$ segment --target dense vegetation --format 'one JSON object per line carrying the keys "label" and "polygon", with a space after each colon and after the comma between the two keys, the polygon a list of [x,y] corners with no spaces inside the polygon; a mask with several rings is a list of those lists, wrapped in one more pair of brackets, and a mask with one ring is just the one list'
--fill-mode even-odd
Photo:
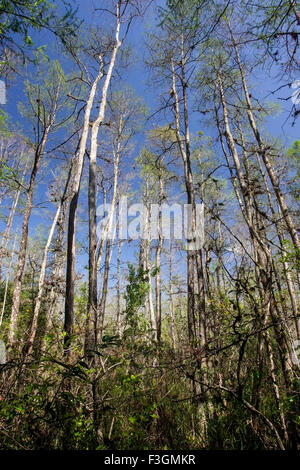
{"label": "dense vegetation", "polygon": [[[299,417],[300,271],[299,140],[284,139],[281,130],[284,118],[279,106],[284,104],[289,113],[285,123],[289,133],[299,125],[299,56],[300,8],[295,0],[215,0],[168,0],[161,2],[130,0],[95,0],[91,20],[69,2],[0,0],[0,78],[8,84],[7,95],[18,85],[25,96],[17,111],[2,103],[0,113],[0,449],[85,449],[89,450],[154,449],[299,449]],[[189,204],[189,222],[194,230],[183,237],[166,236],[162,210],[175,204]],[[128,220],[135,216],[139,238],[114,225],[116,215],[121,221],[124,196],[131,207]],[[204,227],[200,245],[195,242],[199,207]],[[144,87],[145,100],[134,88]],[[134,210],[132,203],[144,204]]]}

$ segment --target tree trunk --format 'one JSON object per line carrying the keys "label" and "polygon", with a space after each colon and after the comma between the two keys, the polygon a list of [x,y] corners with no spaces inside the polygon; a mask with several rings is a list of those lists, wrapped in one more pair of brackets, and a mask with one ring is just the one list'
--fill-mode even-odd
{"label": "tree trunk", "polygon": [[161,255],[163,242],[162,235],[162,224],[161,203],[163,199],[164,194],[162,177],[160,173],[159,178],[159,200],[158,207],[157,228],[158,238],[157,242],[155,262],[156,264],[156,276],[155,291],[156,307],[155,311],[156,323],[156,338],[158,342],[161,340],[161,317],[162,313],[161,304]]}
{"label": "tree trunk", "polygon": [[[268,154],[268,148],[264,144],[255,122],[254,114],[253,114],[251,101],[247,86],[245,74],[240,59],[239,52],[231,31],[230,29],[236,54],[237,62],[239,68],[247,106],[247,114],[250,126],[257,141],[259,149],[259,153],[261,156],[265,166],[277,199],[284,219],[294,245],[297,250],[300,250],[300,244],[296,228],[291,216],[283,194],[280,188],[278,179],[271,164]],[[300,256],[298,253],[297,257]]]}
{"label": "tree trunk", "polygon": [[[24,170],[21,177],[21,184],[16,191],[12,206],[9,215],[6,227],[2,237],[0,248],[0,280],[1,282],[2,272],[2,262],[3,256],[8,245],[9,241],[10,232],[12,227],[14,218],[18,203],[21,192],[21,185],[23,185],[27,169],[29,158],[29,153],[26,161]],[[23,155],[23,151],[21,154],[21,159]]]}
{"label": "tree trunk", "polygon": [[84,163],[84,158],[89,130],[90,116],[98,84],[103,75],[103,65],[101,60],[97,77],[95,79],[91,87],[90,94],[86,104],[83,127],[77,151],[75,156],[76,166],[73,182],[72,195],[69,208],[68,227],[67,254],[66,279],[65,309],[64,330],[65,334],[64,343],[65,352],[67,353],[73,329],[74,313],[74,295],[75,273],[75,236],[76,216],[80,187],[81,179]]}
{"label": "tree trunk", "polygon": [[72,170],[73,162],[72,160],[70,167],[64,189],[63,194],[60,200],[49,232],[47,241],[44,250],[39,279],[37,296],[35,302],[34,312],[30,331],[28,341],[28,350],[27,354],[29,355],[32,353],[34,341],[36,334],[37,330],[39,313],[41,304],[42,297],[44,290],[44,284],[46,271],[48,252],[52,241],[56,226],[60,216],[61,210],[65,201],[70,181]]}
{"label": "tree trunk", "polygon": [[171,335],[172,345],[175,350],[177,348],[176,329],[175,313],[173,288],[173,282],[172,278],[173,270],[173,247],[171,239],[170,241],[169,262],[169,291],[170,313]]}
{"label": "tree trunk", "polygon": [[12,300],[12,304],[11,319],[9,333],[9,340],[10,346],[14,344],[16,340],[17,324],[19,312],[22,282],[24,273],[26,254],[28,239],[28,234],[29,220],[32,208],[32,202],[33,198],[34,186],[40,162],[43,155],[47,139],[52,123],[51,125],[46,127],[41,141],[36,150],[34,159],[34,163],[30,178],[27,194],[27,198],[22,226],[20,246],[16,272],[14,280],[14,292]]}
{"label": "tree trunk", "polygon": [[[115,64],[117,54],[121,44],[119,37],[121,20],[120,17],[120,6],[118,1],[116,12],[116,21],[115,44],[112,53],[108,69],[103,86],[100,106],[98,115],[92,126],[91,137],[91,147],[89,161],[89,245],[89,280],[88,303],[87,313],[88,319],[87,327],[90,331],[90,323],[93,318],[94,324],[94,329],[97,337],[97,317],[98,313],[97,286],[97,244],[96,221],[96,174],[97,164],[96,164],[98,144],[97,140],[100,125],[103,123],[107,101],[108,88],[111,81],[112,74]],[[90,350],[95,346],[91,344],[91,336],[88,331],[86,335],[87,343],[85,347],[86,351]],[[97,344],[99,338],[95,337],[93,341]]]}

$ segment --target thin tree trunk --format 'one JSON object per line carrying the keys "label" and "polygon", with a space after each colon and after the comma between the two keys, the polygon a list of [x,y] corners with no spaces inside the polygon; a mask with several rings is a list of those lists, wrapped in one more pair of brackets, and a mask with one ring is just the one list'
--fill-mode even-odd
{"label": "thin tree trunk", "polygon": [[280,188],[278,179],[274,171],[268,155],[268,148],[264,144],[255,122],[254,114],[253,114],[251,101],[247,86],[245,74],[240,59],[239,52],[231,31],[230,26],[229,28],[232,36],[233,44],[235,49],[237,61],[239,68],[247,106],[247,114],[250,126],[257,141],[259,149],[259,153],[261,156],[265,166],[277,199],[284,219],[292,240],[296,249],[300,251],[300,243],[295,225],[290,215],[289,210],[282,192]]}
{"label": "thin tree trunk", "polygon": [[47,241],[44,250],[40,273],[37,297],[36,297],[34,310],[32,322],[28,340],[28,350],[27,354],[29,355],[32,353],[34,341],[37,332],[38,320],[40,309],[42,297],[44,290],[44,284],[46,271],[48,252],[52,241],[56,226],[60,216],[61,210],[65,201],[70,181],[72,170],[73,162],[72,160],[70,167],[64,189],[63,194],[60,200],[49,232]]}
{"label": "thin tree trunk", "polygon": [[158,342],[161,340],[161,317],[162,313],[161,304],[161,255],[163,242],[162,237],[162,224],[161,203],[163,199],[164,194],[163,189],[163,183],[161,173],[159,176],[159,201],[158,208],[157,229],[158,237],[156,251],[156,255],[155,260],[157,273],[156,271],[155,295],[156,303],[155,315],[156,319],[156,338]]}
{"label": "thin tree trunk", "polygon": [[22,225],[21,238],[19,253],[15,277],[14,280],[14,292],[12,300],[12,304],[11,319],[9,333],[9,342],[12,346],[16,340],[17,325],[21,295],[21,289],[24,272],[28,239],[29,220],[32,208],[32,202],[33,198],[34,186],[40,162],[43,155],[47,139],[52,123],[46,127],[41,141],[36,150],[35,155],[33,168],[31,173],[24,216]]}
{"label": "thin tree trunk", "polygon": [[300,15],[297,9],[296,4],[294,0],[289,0],[290,5],[291,5],[297,21],[297,22],[300,27]]}
{"label": "thin tree trunk", "polygon": [[117,278],[116,282],[117,294],[117,332],[120,337],[121,335],[121,291],[120,278],[121,258],[121,249],[123,241],[124,240],[120,240],[118,241],[117,262]]}
{"label": "thin tree trunk", "polygon": [[172,278],[173,270],[173,247],[171,239],[170,241],[169,262],[169,291],[170,313],[171,333],[172,345],[175,350],[177,348],[176,331],[175,310],[174,306],[173,291],[173,282]]}
{"label": "thin tree trunk", "polygon": [[[24,182],[25,177],[27,169],[29,158],[29,152],[28,155],[23,173],[21,177],[21,184],[16,191],[12,206],[10,211],[9,216],[5,230],[2,237],[0,248],[0,280],[1,282],[2,272],[2,259],[9,241],[10,232],[12,227],[15,214],[19,199],[21,192],[21,186]],[[21,159],[23,155],[23,151],[21,154]]]}
{"label": "thin tree trunk", "polygon": [[[111,238],[114,238],[116,227],[113,226],[114,217],[117,203],[118,189],[118,180],[119,168],[120,154],[121,136],[123,121],[120,119],[117,138],[116,149],[113,149],[114,166],[113,187],[113,194],[110,212],[106,227],[104,229],[104,234],[101,239],[96,266],[97,273],[99,271],[105,239],[106,239],[105,270],[103,285],[103,290],[108,281],[105,276],[108,275],[108,269],[107,263],[109,263],[110,255]],[[106,298],[106,292],[104,296],[102,290],[100,305],[94,317],[94,340],[97,345],[102,336],[102,332],[104,321]],[[99,326],[98,325],[98,312],[100,321]]]}
{"label": "thin tree trunk", "polygon": [[3,320],[4,313],[5,311],[6,303],[8,288],[10,274],[13,262],[14,253],[17,240],[17,231],[15,234],[12,250],[11,256],[9,264],[6,275],[6,279],[5,284],[3,301],[0,319],[0,327],[1,327]]}
{"label": "thin tree trunk", "polygon": [[[185,135],[186,150],[184,146],[180,131],[180,117],[179,98],[176,86],[176,78],[174,62],[172,60],[172,92],[175,102],[175,119],[176,135],[177,141],[183,161],[184,167],[185,182],[187,195],[187,202],[192,208],[192,213],[191,218],[193,219],[187,223],[192,226],[192,232],[195,233],[194,228],[194,220],[193,216],[194,200],[193,181],[192,176],[191,165],[189,157],[189,135]],[[188,249],[187,254],[187,276],[188,298],[187,310],[188,328],[189,341],[193,344],[195,336],[195,303],[194,280],[194,264],[195,258],[193,250]],[[191,240],[188,240],[188,246]],[[188,133],[188,128],[186,130]]]}
{"label": "thin tree trunk", "polygon": [[47,334],[50,330],[51,322],[59,295],[58,290],[63,290],[61,283],[62,278],[63,280],[65,262],[66,258],[66,253],[63,248],[63,243],[65,235],[66,225],[66,204],[64,204],[60,213],[60,216],[57,224],[58,226],[55,248],[55,254],[53,264],[53,268],[51,278],[51,288],[49,293],[46,312],[45,317],[45,325],[43,338],[41,344],[41,350],[44,350],[45,346],[46,338]]}
{"label": "thin tree trunk", "polygon": [[151,252],[150,254],[151,246],[151,205],[148,201],[148,181],[146,181],[146,200],[147,214],[146,218],[145,229],[147,236],[145,243],[145,270],[147,271],[148,287],[149,285],[148,292],[148,301],[150,320],[152,331],[153,337],[155,338],[157,337],[156,330],[156,325],[154,307],[153,303],[152,288],[151,264]]}
{"label": "thin tree trunk", "polygon": [[[300,337],[300,320],[298,316],[297,300],[296,297],[294,285],[291,276],[289,263],[285,260],[283,260],[283,264],[285,277],[287,285],[291,303],[293,313],[294,321],[297,337]],[[263,170],[262,166],[261,161],[257,155],[257,159],[261,173],[263,178],[264,184],[270,207],[277,233],[281,248],[284,254],[283,237],[278,223],[276,220],[276,213],[273,205],[271,193],[268,184],[267,179]]]}
{"label": "thin tree trunk", "polygon": [[103,75],[103,64],[100,59],[100,64],[98,74],[91,87],[90,94],[86,104],[83,127],[77,151],[75,156],[76,162],[76,168],[73,181],[72,197],[70,202],[68,222],[67,258],[66,275],[65,313],[64,326],[65,337],[64,338],[64,345],[66,353],[72,335],[74,318],[74,296],[75,274],[75,236],[76,216],[81,180],[84,163],[84,158],[89,130],[90,116],[98,84]]}
{"label": "thin tree trunk", "polygon": [[[218,83],[223,111],[226,138],[234,163],[243,197],[243,201],[241,199],[234,183],[235,191],[243,214],[248,227],[253,244],[255,268],[257,275],[257,283],[260,289],[261,303],[260,307],[262,314],[259,311],[258,306],[255,307],[257,311],[256,318],[259,328],[264,327],[270,314],[274,325],[274,330],[278,344],[279,353],[281,358],[282,371],[287,385],[289,381],[285,364],[285,356],[286,346],[277,325],[278,321],[275,316],[274,309],[275,301],[274,303],[272,288],[272,254],[255,226],[254,220],[253,205],[255,208],[255,200],[251,202],[250,198],[254,198],[242,172],[239,156],[236,149],[235,144],[230,128],[227,107],[225,99],[222,81],[220,72],[218,75]],[[260,333],[258,337],[257,358],[258,356],[259,369],[262,370],[264,355],[262,338],[264,336]],[[259,383],[254,383],[254,399],[257,408],[260,398],[259,387]],[[230,172],[232,172],[223,144],[222,143],[223,150],[228,162]],[[245,208],[243,208],[243,202],[244,200]]]}
{"label": "thin tree trunk", "polygon": [[112,246],[113,240],[108,239],[106,243],[105,258],[103,278],[102,288],[102,292],[99,307],[99,331],[96,332],[98,342],[102,340],[103,332],[105,313],[108,287],[109,275],[110,263],[112,252]]}
{"label": "thin tree trunk", "polygon": [[[90,331],[90,323],[93,318],[94,324],[94,331],[97,332],[98,301],[97,296],[97,248],[96,217],[96,179],[98,139],[99,126],[103,123],[107,101],[108,88],[110,83],[118,51],[121,45],[119,37],[121,21],[120,14],[120,2],[118,2],[116,9],[116,23],[115,42],[108,69],[103,86],[100,106],[98,115],[92,126],[91,135],[91,147],[89,161],[89,243],[89,280],[88,303],[87,313],[88,319],[87,327]],[[87,342],[85,347],[86,351],[92,348],[91,339],[91,335],[87,332],[86,336]],[[98,340],[96,336],[93,341],[97,344]]]}

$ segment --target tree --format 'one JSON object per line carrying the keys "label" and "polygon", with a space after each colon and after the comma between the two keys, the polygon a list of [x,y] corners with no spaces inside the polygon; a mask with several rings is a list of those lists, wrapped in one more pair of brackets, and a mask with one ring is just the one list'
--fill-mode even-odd
{"label": "tree", "polygon": [[[31,84],[27,81],[27,95],[30,108],[30,113],[35,124],[34,130],[35,140],[32,144],[34,155],[34,160],[27,189],[27,197],[25,210],[23,219],[20,246],[16,271],[14,282],[15,287],[12,304],[11,322],[10,326],[9,339],[10,345],[14,344],[16,340],[17,324],[20,302],[22,282],[24,273],[28,236],[29,220],[32,208],[34,188],[37,175],[40,163],[44,155],[47,142],[50,133],[54,132],[69,121],[73,114],[73,109],[66,115],[66,107],[68,99],[65,94],[66,89],[64,76],[57,61],[45,74],[41,74],[40,80],[35,83]],[[25,108],[22,108],[25,114]]]}
{"label": "tree", "polygon": [[[79,23],[76,17],[76,11],[72,9],[69,3],[64,0],[61,1],[59,6],[52,1],[40,0],[33,2],[26,0],[17,1],[13,0],[1,0],[0,5],[0,16],[1,20],[0,39],[1,54],[0,69],[0,74],[3,75],[7,69],[15,69],[11,59],[11,54],[21,55],[24,60],[32,47],[34,47],[34,43],[30,35],[32,31],[48,30],[60,38],[64,44],[68,43],[70,37],[75,36]],[[57,14],[55,9],[59,7],[65,8],[63,14]]]}

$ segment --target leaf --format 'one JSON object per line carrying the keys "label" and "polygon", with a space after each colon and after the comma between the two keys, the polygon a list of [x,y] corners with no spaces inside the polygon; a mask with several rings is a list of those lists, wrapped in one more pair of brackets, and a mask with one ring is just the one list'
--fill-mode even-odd
{"label": "leaf", "polygon": [[28,35],[26,35],[25,39],[25,43],[28,45],[33,45],[33,42],[30,36]]}
{"label": "leaf", "polygon": [[80,365],[85,368],[88,369],[89,369],[89,366],[83,361],[79,361],[79,365]]}

